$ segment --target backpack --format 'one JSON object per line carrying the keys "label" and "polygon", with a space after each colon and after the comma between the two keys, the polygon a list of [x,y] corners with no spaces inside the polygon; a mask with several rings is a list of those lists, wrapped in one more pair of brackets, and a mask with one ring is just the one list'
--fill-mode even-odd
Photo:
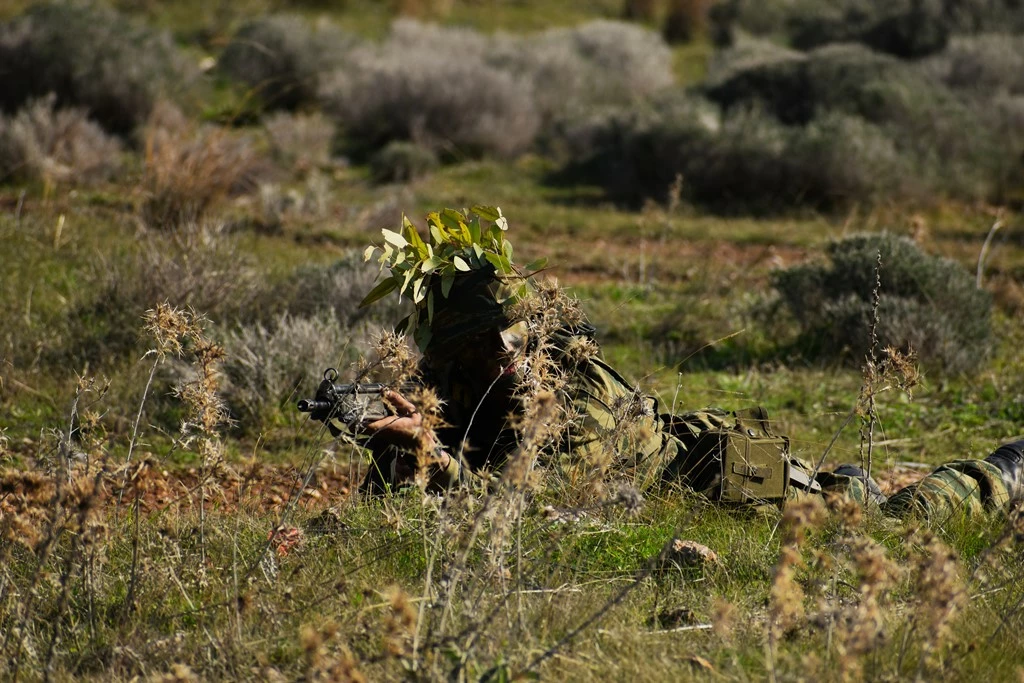
{"label": "backpack", "polygon": [[758,407],[734,412],[712,409],[676,415],[661,414],[663,428],[684,446],[662,474],[663,481],[680,481],[713,500],[730,504],[783,506],[791,484],[808,491],[820,492],[820,486],[798,467],[793,467],[789,438],[773,434],[766,409]]}

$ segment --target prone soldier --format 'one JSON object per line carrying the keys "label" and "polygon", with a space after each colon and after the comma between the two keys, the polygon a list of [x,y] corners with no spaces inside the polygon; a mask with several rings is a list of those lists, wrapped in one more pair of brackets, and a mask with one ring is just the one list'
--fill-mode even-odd
{"label": "prone soldier", "polygon": [[449,210],[429,215],[430,244],[425,243],[407,220],[401,233],[386,231],[380,263],[392,272],[363,302],[369,303],[393,291],[410,292],[416,309],[402,326],[413,335],[421,351],[420,381],[436,393],[443,407],[441,424],[433,426],[403,392],[380,387],[381,395],[390,406],[388,413],[340,425],[322,404],[317,418],[334,425],[332,431],[355,427],[365,435],[373,463],[360,489],[375,494],[411,483],[417,471],[425,476],[427,489],[442,492],[477,474],[499,472],[521,446],[520,426],[526,410],[524,386],[537,378],[537,354],[544,354],[547,376],[555,378],[553,395],[566,422],[544,447],[549,464],[563,457],[583,461],[611,445],[616,472],[633,480],[642,490],[676,481],[723,502],[782,505],[787,499],[830,492],[850,496],[864,505],[878,505],[887,516],[918,514],[935,520],[1004,508],[1010,500],[1021,495],[1024,439],[1005,444],[983,459],[957,460],[944,464],[919,481],[886,498],[861,468],[846,464],[826,473],[792,456],[787,438],[775,434],[763,409],[730,412],[711,409],[675,415],[662,411],[656,398],[642,394],[601,358],[592,327],[577,313],[551,321],[553,307],[544,307],[533,317],[523,302],[536,295],[526,272],[511,264],[511,247],[503,235],[508,226],[498,209],[476,206],[468,215]]}

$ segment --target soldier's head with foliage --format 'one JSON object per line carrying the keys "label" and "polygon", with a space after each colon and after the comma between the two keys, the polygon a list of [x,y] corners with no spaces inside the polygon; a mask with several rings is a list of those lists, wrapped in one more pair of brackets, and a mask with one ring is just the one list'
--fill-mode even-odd
{"label": "soldier's head with foliage", "polygon": [[404,217],[400,231],[383,230],[384,245],[367,247],[364,256],[368,261],[376,255],[382,271],[388,268],[389,273],[359,304],[366,306],[395,291],[410,298],[416,309],[399,326],[399,330],[411,336],[428,360],[439,360],[491,350],[498,335],[516,322],[511,312],[513,305],[529,293],[529,276],[545,264],[536,261],[521,269],[513,262],[513,246],[506,238],[508,223],[498,207],[476,206],[467,211],[446,209],[427,215],[428,237],[424,240],[410,221]]}

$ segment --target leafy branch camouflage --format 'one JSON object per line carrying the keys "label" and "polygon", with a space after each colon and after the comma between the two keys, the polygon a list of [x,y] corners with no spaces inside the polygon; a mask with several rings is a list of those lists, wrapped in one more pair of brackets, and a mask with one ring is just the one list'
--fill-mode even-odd
{"label": "leafy branch camouflage", "polygon": [[499,286],[488,290],[499,305],[511,304],[525,296],[527,289],[526,279],[529,273],[543,267],[545,260],[538,260],[521,269],[513,261],[513,246],[504,236],[509,224],[498,207],[474,206],[471,210],[462,212],[447,208],[427,215],[428,241],[424,241],[413,224],[403,215],[401,231],[382,229],[385,244],[380,247],[372,245],[365,250],[364,258],[367,262],[380,250],[378,261],[382,271],[386,266],[390,272],[360,303],[360,307],[368,306],[398,289],[400,297],[407,293],[419,311],[426,310],[426,327],[420,324],[422,315],[409,316],[404,332],[413,336],[421,351],[429,345],[437,295],[447,299],[458,276],[486,269],[493,269]]}

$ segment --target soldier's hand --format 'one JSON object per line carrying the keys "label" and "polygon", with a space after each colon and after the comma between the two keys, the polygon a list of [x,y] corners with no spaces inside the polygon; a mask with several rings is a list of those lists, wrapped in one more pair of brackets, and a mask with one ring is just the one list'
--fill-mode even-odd
{"label": "soldier's hand", "polygon": [[364,428],[375,439],[405,449],[430,451],[438,444],[432,429],[423,425],[423,418],[416,406],[395,391],[387,390],[381,396],[394,408],[395,414],[365,424]]}

